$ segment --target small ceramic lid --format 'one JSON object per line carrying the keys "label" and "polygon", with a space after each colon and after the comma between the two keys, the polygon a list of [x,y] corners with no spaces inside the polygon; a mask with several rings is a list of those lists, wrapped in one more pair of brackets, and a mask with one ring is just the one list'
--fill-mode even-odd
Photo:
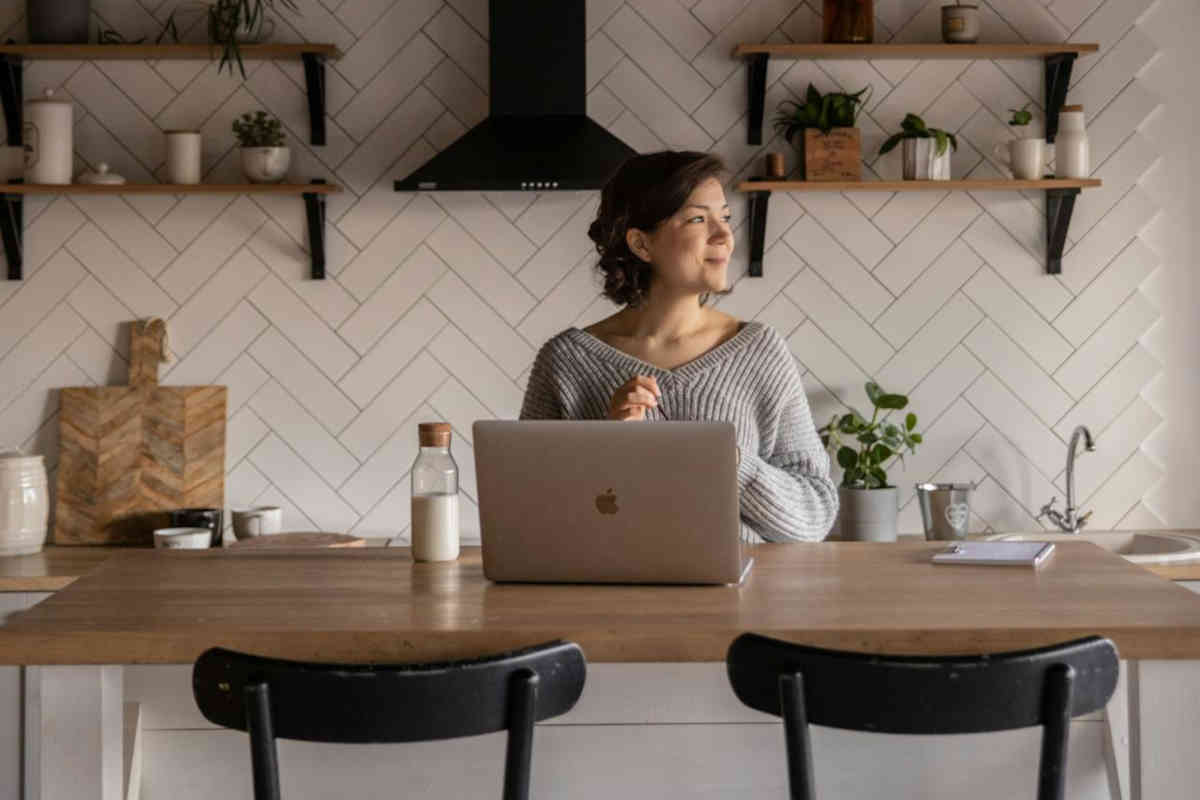
{"label": "small ceramic lid", "polygon": [[54,94],[54,90],[50,88],[43,89],[43,96],[29,99],[26,103],[44,103],[66,105],[71,105],[69,100],[58,99]]}
{"label": "small ceramic lid", "polygon": [[78,182],[84,184],[111,185],[116,185],[125,184],[126,180],[123,176],[109,171],[109,165],[104,162],[99,162],[96,166],[96,171],[84,171],[78,178]]}

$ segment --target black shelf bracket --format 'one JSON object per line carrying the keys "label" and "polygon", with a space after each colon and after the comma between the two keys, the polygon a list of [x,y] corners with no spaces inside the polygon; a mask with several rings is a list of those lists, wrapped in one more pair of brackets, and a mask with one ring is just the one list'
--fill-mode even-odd
{"label": "black shelf bracket", "polygon": [[[750,230],[750,250],[749,267],[747,273],[749,277],[762,277],[767,214],[770,191],[756,191],[748,193],[748,211]],[[766,180],[761,177],[750,177],[750,181]]]}
{"label": "black shelf bracket", "polygon": [[[2,239],[4,251],[8,266],[8,280],[23,280],[23,195],[18,193],[0,193],[0,239]],[[22,179],[15,179],[10,183],[23,183]]]}
{"label": "black shelf bracket", "polygon": [[1044,60],[1045,95],[1045,111],[1046,115],[1045,138],[1048,143],[1053,143],[1057,134],[1059,113],[1066,100],[1073,65],[1077,57],[1075,52],[1064,52],[1046,56]]}
{"label": "black shelf bracket", "polygon": [[[309,246],[312,269],[312,280],[322,280],[326,278],[325,241],[326,201],[324,193],[310,192],[304,192],[302,196],[305,200]],[[312,179],[311,184],[325,184],[325,179]]]}
{"label": "black shelf bracket", "polygon": [[769,55],[765,53],[757,53],[746,57],[748,81],[749,115],[748,120],[749,126],[747,143],[751,145],[760,145],[764,142],[762,132],[765,107],[766,76],[769,59]]}
{"label": "black shelf bracket", "polygon": [[326,122],[325,118],[326,100],[325,59],[320,53],[306,52],[301,54],[304,66],[310,121],[310,141],[313,146],[324,146],[326,142]]}
{"label": "black shelf bracket", "polygon": [[1067,232],[1077,196],[1082,191],[1078,188],[1046,189],[1047,258],[1047,274],[1062,274],[1062,257]]}
{"label": "black shelf bracket", "polygon": [[21,146],[23,142],[22,126],[23,106],[23,58],[18,55],[5,55],[0,61],[0,102],[2,102],[5,120],[7,144],[11,146]]}

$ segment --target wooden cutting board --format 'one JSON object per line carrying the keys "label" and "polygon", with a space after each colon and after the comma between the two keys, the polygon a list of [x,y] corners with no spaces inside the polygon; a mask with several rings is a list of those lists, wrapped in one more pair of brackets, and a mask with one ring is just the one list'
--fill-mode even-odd
{"label": "wooden cutting board", "polygon": [[130,323],[130,385],[60,389],[59,446],[53,543],[60,545],[153,545],[152,530],[167,526],[166,512],[183,507],[224,507],[224,465],[227,392],[224,386],[159,386],[157,365],[166,359],[166,324],[160,319]]}

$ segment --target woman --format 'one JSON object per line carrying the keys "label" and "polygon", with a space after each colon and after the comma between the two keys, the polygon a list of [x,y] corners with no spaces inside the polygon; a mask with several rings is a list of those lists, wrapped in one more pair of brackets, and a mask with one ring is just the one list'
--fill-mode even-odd
{"label": "woman", "polygon": [[735,424],[741,456],[738,471],[743,538],[773,541],[818,541],[827,535],[838,510],[837,490],[829,475],[829,460],[816,433],[795,362],[781,335],[759,322],[745,323],[705,305],[710,295],[727,292],[727,270],[734,243],[722,184],[723,166],[719,158],[705,153],[668,151],[637,156],[627,160],[603,189],[599,212],[588,232],[599,253],[605,295],[625,308],[584,330],[570,328],[547,342],[536,357],[521,411],[521,419],[720,420]]}

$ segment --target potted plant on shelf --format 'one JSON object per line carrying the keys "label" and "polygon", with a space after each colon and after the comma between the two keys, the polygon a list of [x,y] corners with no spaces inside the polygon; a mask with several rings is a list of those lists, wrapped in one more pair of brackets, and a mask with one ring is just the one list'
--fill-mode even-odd
{"label": "potted plant on shelf", "polygon": [[[774,122],[775,130],[795,146],[800,153],[804,179],[815,181],[861,181],[861,136],[856,124],[858,116],[870,95],[870,86],[855,93],[834,92],[823,94],[809,83],[803,105],[789,99],[779,104]],[[799,134],[803,136],[798,145],[795,137]]]}
{"label": "potted plant on shelf", "polygon": [[[223,48],[218,72],[236,63],[244,80],[246,76],[240,48],[241,44],[257,43],[270,36],[274,29],[274,21],[266,18],[266,12],[279,6],[289,11],[299,13],[296,0],[216,0],[210,3],[202,2],[185,3],[173,9],[164,21],[155,41],[159,44],[169,34],[176,43],[180,42],[179,27],[191,28],[195,18],[181,23],[176,14],[205,16],[208,42]],[[118,43],[126,41],[117,31],[104,31],[100,42]]]}
{"label": "potted plant on shelf", "polygon": [[[911,454],[922,441],[922,435],[916,432],[917,416],[910,411],[900,426],[879,418],[880,410],[898,411],[908,407],[908,396],[886,393],[873,380],[864,384],[867,395],[874,407],[871,419],[866,421],[853,407],[848,414],[834,416],[819,432],[822,442],[844,470],[842,482],[839,488],[841,539],[857,541],[895,541],[897,535],[898,495],[896,487],[888,483],[887,469],[898,459],[903,463],[903,451],[906,447]],[[855,437],[857,448],[845,443],[844,437]]]}
{"label": "potted plant on shelf", "polygon": [[244,175],[253,183],[277,183],[285,177],[290,163],[290,149],[284,145],[285,138],[280,121],[261,110],[253,113],[244,113],[239,119],[235,119],[232,127],[241,148],[241,164]]}
{"label": "potted plant on shelf", "polygon": [[880,156],[890,152],[899,142],[903,141],[903,180],[949,180],[951,176],[950,152],[957,149],[957,141],[954,134],[938,128],[928,127],[921,117],[909,112],[901,123],[901,131],[890,136],[880,147]]}
{"label": "potted plant on shelf", "polygon": [[1022,180],[1034,180],[1042,177],[1047,157],[1047,150],[1044,138],[1033,136],[1034,130],[1030,127],[1033,117],[1032,112],[1024,108],[1019,110],[1009,109],[1012,114],[1009,124],[1017,138],[994,145],[993,156],[1011,178]]}

